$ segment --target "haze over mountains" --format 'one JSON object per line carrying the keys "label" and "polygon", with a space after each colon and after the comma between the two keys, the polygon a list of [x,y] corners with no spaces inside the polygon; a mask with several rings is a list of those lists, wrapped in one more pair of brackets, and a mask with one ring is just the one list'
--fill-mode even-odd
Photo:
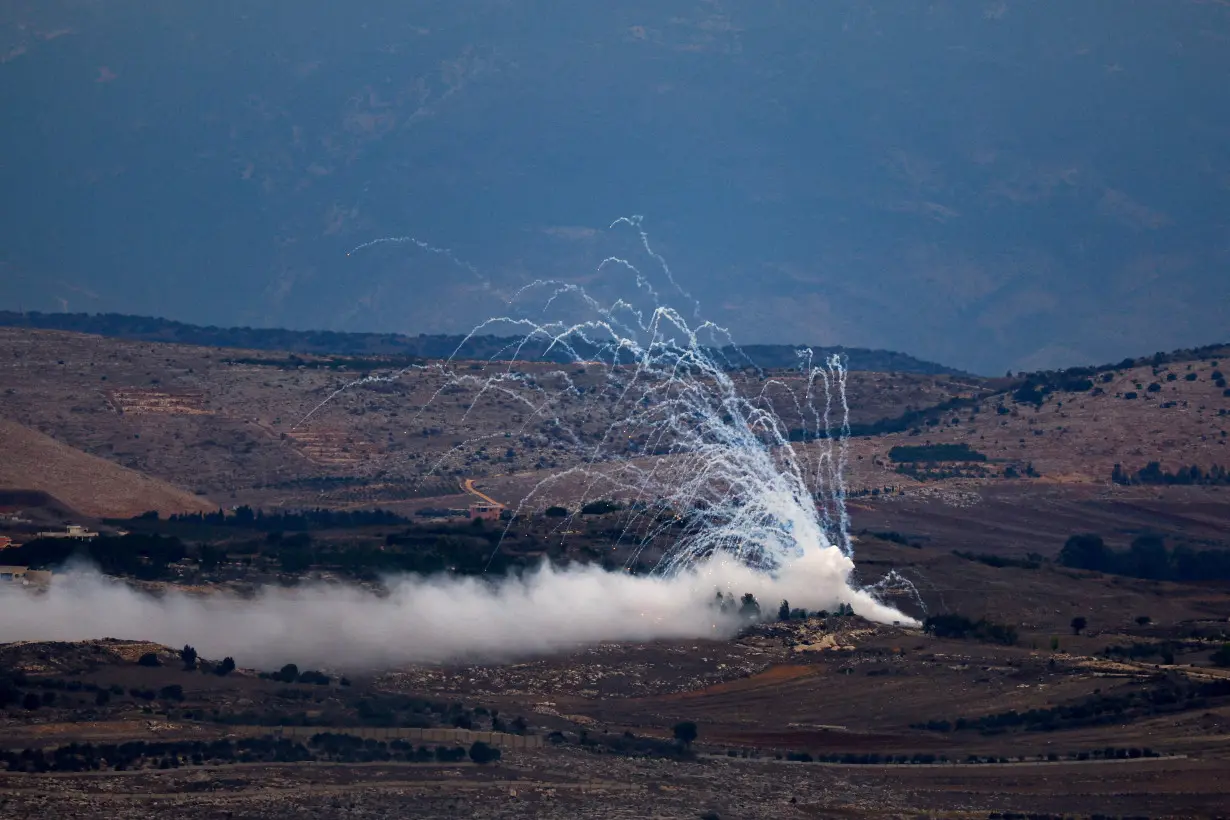
{"label": "haze over mountains", "polygon": [[[197,323],[409,333],[457,333],[496,313],[522,284],[544,276],[582,282],[606,299],[621,294],[628,280],[594,273],[601,258],[616,253],[653,272],[631,229],[606,230],[614,218],[644,211],[655,249],[668,259],[679,284],[742,343],[808,343],[898,350],[981,374],[1097,362],[1217,341],[1227,326],[1230,100],[1230,8],[1218,3],[1123,3],[636,2],[602,5],[547,2],[365,3],[361,11],[318,0],[236,7],[45,2],[8,3],[0,13],[0,94],[7,103],[0,145],[5,241],[0,252],[0,307],[151,314]],[[413,235],[448,255],[403,242],[345,254],[368,239]]]}
{"label": "haze over mountains", "polygon": [[[155,318],[114,314],[20,313],[0,310],[0,327],[32,328],[81,332],[134,341],[173,342],[194,345],[341,356],[414,357],[428,359],[515,359],[522,361],[546,360],[572,364],[574,353],[588,359],[600,353],[574,336],[567,338],[572,354],[559,347],[549,351],[547,340],[526,340],[517,336],[445,334],[411,336],[402,334],[320,331],[296,331],[273,328],[225,328],[197,326]],[[893,351],[837,348],[809,348],[816,362],[834,353],[842,354],[849,370],[929,374],[958,374],[962,371]],[[735,369],[747,367],[769,368],[798,367],[801,344],[736,346],[726,345],[714,351]],[[389,367],[393,360],[371,361],[367,366]]]}

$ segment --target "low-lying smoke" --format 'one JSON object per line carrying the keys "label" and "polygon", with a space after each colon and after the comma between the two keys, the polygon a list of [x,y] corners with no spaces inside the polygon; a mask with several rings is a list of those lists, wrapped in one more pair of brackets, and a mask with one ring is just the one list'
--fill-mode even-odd
{"label": "low-lying smoke", "polygon": [[448,576],[388,578],[386,596],[351,586],[319,584],[288,588],[265,588],[249,599],[229,594],[198,595],[175,590],[156,597],[84,568],[57,575],[49,590],[34,594],[16,588],[0,592],[0,641],[81,640],[109,637],[150,640],[172,646],[191,644],[206,657],[233,656],[241,665],[272,669],[284,663],[350,669],[465,660],[498,661],[565,650],[597,642],[730,636],[741,624],[737,616],[712,607],[716,589],[738,596],[751,591],[767,611],[785,597],[794,606],[818,609],[849,603],[859,615],[882,622],[911,620],[865,593],[846,586],[853,562],[835,547],[812,550],[773,577],[719,557],[672,576],[635,576],[588,566],[542,569],[496,581]]}

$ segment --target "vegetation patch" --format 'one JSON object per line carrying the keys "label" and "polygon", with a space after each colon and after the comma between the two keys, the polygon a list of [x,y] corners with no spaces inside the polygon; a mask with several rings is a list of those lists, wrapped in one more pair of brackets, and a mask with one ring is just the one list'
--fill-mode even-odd
{"label": "vegetation patch", "polygon": [[924,623],[924,631],[941,638],[971,639],[1006,645],[1014,645],[1018,639],[1018,633],[1014,626],[996,623],[983,618],[975,621],[958,614],[951,613],[927,617]]}
{"label": "vegetation patch", "polygon": [[980,717],[933,721],[915,725],[911,728],[942,732],[978,731],[985,735],[1000,734],[1011,730],[1052,731],[1115,723],[1158,714],[1188,710],[1208,708],[1212,702],[1221,702],[1230,697],[1230,680],[1198,683],[1167,678],[1161,685],[1150,689],[1116,695],[1095,694],[1076,703],[1023,711],[1012,710]]}
{"label": "vegetation patch", "polygon": [[1134,539],[1127,551],[1119,551],[1109,548],[1097,534],[1083,534],[1070,537],[1060,551],[1058,562],[1063,566],[1154,580],[1192,581],[1230,580],[1230,550],[1195,550],[1183,544],[1168,550],[1162,537],[1154,535],[1144,535]]}
{"label": "vegetation patch", "polygon": [[940,443],[921,445],[897,445],[890,449],[888,458],[895,463],[964,462],[985,462],[988,458],[965,443]]}
{"label": "vegetation patch", "polygon": [[1163,470],[1159,462],[1154,461],[1133,473],[1123,468],[1121,464],[1115,464],[1112,470],[1111,479],[1114,483],[1124,486],[1133,485],[1183,485],[1230,486],[1230,472],[1224,466],[1216,465],[1206,469],[1195,465],[1179,468],[1174,472]]}
{"label": "vegetation patch", "polygon": [[985,553],[975,553],[967,551],[953,551],[954,555],[963,559],[980,563],[997,568],[1015,568],[1035,570],[1040,568],[1044,560],[1042,556],[1032,552],[1024,560]]}

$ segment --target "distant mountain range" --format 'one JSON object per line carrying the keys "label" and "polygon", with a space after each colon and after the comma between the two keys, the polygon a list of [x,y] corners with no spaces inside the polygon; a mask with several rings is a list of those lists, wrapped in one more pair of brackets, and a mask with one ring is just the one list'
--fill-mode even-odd
{"label": "distant mountain range", "polygon": [[456,334],[511,309],[537,310],[548,292],[525,287],[542,279],[582,286],[603,304],[667,305],[729,329],[738,339],[896,349],[984,374],[1051,369],[1206,343],[1230,327],[1224,280],[1230,265],[1230,82],[1230,6],[1223,0],[1160,2],[978,2],[627,0],[616,2],[339,2],[186,3],[13,0],[0,4],[0,225],[0,307],[16,310],[144,314],[203,324]]}
{"label": "distant mountain range", "polygon": [[[457,358],[468,359],[498,359],[505,356],[520,339],[489,335],[469,337],[445,334],[408,336],[402,334],[291,330],[272,328],[224,328],[194,325],[158,318],[116,314],[53,313],[0,311],[0,326],[78,332],[119,339],[322,355],[413,357],[427,359]],[[811,348],[816,359],[836,353],[846,355],[848,369],[862,371],[911,373],[927,375],[968,375],[961,371],[898,352],[836,346]],[[766,369],[795,367],[799,364],[798,352],[804,345],[752,345],[741,347],[727,347],[718,352],[735,367],[751,365]],[[518,359],[531,360],[544,357],[543,345],[527,345],[520,348]],[[552,354],[545,358],[558,361],[562,358]],[[578,350],[583,356],[590,351]]]}

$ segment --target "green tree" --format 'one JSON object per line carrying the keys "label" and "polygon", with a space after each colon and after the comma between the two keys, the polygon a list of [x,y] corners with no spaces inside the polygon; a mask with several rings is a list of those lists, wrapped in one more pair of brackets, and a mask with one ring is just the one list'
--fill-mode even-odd
{"label": "green tree", "polygon": [[484,742],[480,741],[476,741],[471,746],[468,753],[471,760],[477,764],[484,765],[488,763],[495,762],[499,760],[501,756],[500,750],[491,746]]}
{"label": "green tree", "polygon": [[761,609],[759,604],[752,593],[745,593],[742,597],[739,612],[740,616],[747,620],[758,620],[761,615]]}
{"label": "green tree", "polygon": [[159,697],[165,700],[183,701],[184,697],[182,685],[177,684],[173,684],[161,688],[159,692]]}
{"label": "green tree", "polygon": [[1095,534],[1083,534],[1070,537],[1061,550],[1059,556],[1059,562],[1064,566],[1081,569],[1094,570],[1102,570],[1106,568],[1110,556],[1102,538]]}
{"label": "green tree", "polygon": [[778,613],[778,620],[784,621],[791,619],[791,610],[787,600],[783,599],[780,605]]}
{"label": "green tree", "polygon": [[191,671],[196,669],[198,658],[198,654],[194,647],[189,645],[185,645],[180,654],[184,667],[184,671]]}
{"label": "green tree", "polygon": [[138,665],[145,667],[157,667],[162,665],[156,653],[148,652],[141,655],[138,661]]}
{"label": "green tree", "polygon": [[698,729],[696,723],[689,721],[685,721],[676,724],[673,728],[673,735],[675,739],[685,747],[689,747],[698,738]]}
{"label": "green tree", "polygon": [[1168,577],[1169,571],[1170,557],[1161,537],[1154,535],[1142,535],[1133,540],[1130,549],[1131,574],[1144,578],[1158,580]]}
{"label": "green tree", "polygon": [[1073,618],[1070,625],[1074,635],[1080,635],[1082,631],[1086,628],[1088,622],[1086,618],[1082,616],[1078,616]]}
{"label": "green tree", "polygon": [[227,675],[236,669],[236,663],[232,657],[227,656],[223,659],[215,670],[215,674],[219,676],[225,676]]}
{"label": "green tree", "polygon": [[1226,643],[1218,650],[1211,655],[1210,660],[1216,666],[1225,668],[1230,666],[1230,643]]}

